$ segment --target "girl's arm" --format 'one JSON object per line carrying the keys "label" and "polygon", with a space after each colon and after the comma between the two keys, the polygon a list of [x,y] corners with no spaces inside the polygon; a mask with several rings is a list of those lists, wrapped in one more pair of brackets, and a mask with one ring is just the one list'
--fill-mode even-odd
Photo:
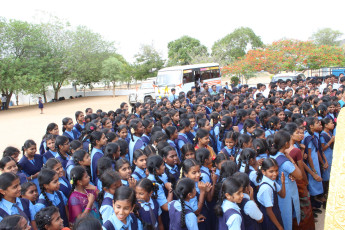
{"label": "girl's arm", "polygon": [[34,220],[31,221],[32,230],[37,230],[37,228],[36,221]]}
{"label": "girl's arm", "polygon": [[161,216],[158,216],[158,229],[160,230],[164,230],[164,226],[162,222]]}
{"label": "girl's arm", "polygon": [[168,206],[168,202],[163,205],[161,207],[162,210],[168,212],[169,211]]}
{"label": "girl's arm", "polygon": [[285,177],[284,172],[282,172],[281,177],[281,181],[282,185],[281,189],[278,193],[278,194],[281,198],[285,198],[286,193],[285,186]]}
{"label": "girl's arm", "polygon": [[285,154],[285,155],[291,162],[292,163],[294,164],[295,168],[295,169],[290,175],[294,177],[295,179],[300,180],[302,179],[302,174],[299,168],[298,166],[297,168],[297,165],[289,154]]}
{"label": "girl's arm", "polygon": [[321,151],[317,151],[317,152],[319,163],[321,166],[322,167],[324,167],[324,164],[321,153],[319,152]]}
{"label": "girl's arm", "polygon": [[272,207],[266,207],[266,211],[268,216],[269,216],[270,219],[273,223],[279,230],[283,230],[283,228],[280,224],[275,215],[273,212]]}
{"label": "girl's arm", "polygon": [[[309,173],[316,181],[321,182],[322,180],[322,178],[318,175],[309,167],[303,162],[304,170],[308,172],[306,173]],[[306,181],[308,184],[308,179]]]}
{"label": "girl's arm", "polygon": [[310,167],[314,173],[317,173],[315,169],[313,161],[311,155],[311,149],[308,148],[308,162],[310,166]]}
{"label": "girl's arm", "polygon": [[198,209],[194,212],[196,215],[200,214],[201,211],[205,200],[206,190],[206,184],[202,182],[198,182],[198,186],[200,191],[200,194],[198,202]]}
{"label": "girl's arm", "polygon": [[217,181],[217,175],[214,173],[212,173],[211,176],[212,183],[212,187],[210,191],[207,195],[207,199],[205,199],[209,202],[211,202],[213,198],[215,190],[215,186]]}

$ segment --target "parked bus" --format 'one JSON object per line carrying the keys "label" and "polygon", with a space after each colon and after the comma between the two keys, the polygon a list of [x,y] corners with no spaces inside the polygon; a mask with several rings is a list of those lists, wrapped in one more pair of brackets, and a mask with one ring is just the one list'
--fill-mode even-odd
{"label": "parked bus", "polygon": [[159,99],[164,96],[169,96],[171,93],[171,89],[174,88],[176,89],[176,96],[182,91],[186,92],[190,90],[192,86],[200,87],[204,83],[208,83],[210,87],[212,85],[216,85],[219,89],[221,86],[221,77],[219,65],[218,63],[206,63],[204,64],[187,65],[181,66],[176,66],[164,68],[158,71],[156,81],[154,86],[155,90],[156,99]]}

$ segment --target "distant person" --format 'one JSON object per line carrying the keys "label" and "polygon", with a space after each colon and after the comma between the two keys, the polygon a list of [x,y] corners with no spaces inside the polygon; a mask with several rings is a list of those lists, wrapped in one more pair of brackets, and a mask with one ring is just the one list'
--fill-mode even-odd
{"label": "distant person", "polygon": [[43,107],[43,102],[41,97],[37,98],[39,99],[38,104],[39,102],[38,107],[41,111],[40,115],[41,114],[43,114],[43,109],[44,105]]}
{"label": "distant person", "polygon": [[6,101],[7,103],[7,98],[5,94],[2,94],[1,100],[2,104],[2,110],[7,110]]}
{"label": "distant person", "polygon": [[172,95],[168,96],[170,97],[168,98],[171,103],[175,100],[179,98],[177,97],[179,96],[175,95],[176,91],[174,87],[173,89],[172,87],[171,92]]}
{"label": "distant person", "polygon": [[217,95],[218,94],[216,85],[212,85],[211,90],[212,88],[211,94],[210,92],[211,97],[213,95]]}

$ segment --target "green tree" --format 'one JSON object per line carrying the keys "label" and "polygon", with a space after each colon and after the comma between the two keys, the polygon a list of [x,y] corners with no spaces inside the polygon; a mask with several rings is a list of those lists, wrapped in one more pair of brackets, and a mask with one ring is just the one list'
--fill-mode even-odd
{"label": "green tree", "polygon": [[215,42],[212,48],[212,56],[216,59],[221,61],[220,65],[226,65],[241,57],[245,55],[247,50],[256,48],[264,46],[262,41],[260,37],[256,35],[252,29],[247,27],[241,27],[236,29],[231,33],[227,35],[223,38]]}
{"label": "green tree", "polygon": [[111,82],[113,87],[113,97],[115,97],[115,86],[116,82],[123,80],[121,77],[122,72],[123,68],[123,64],[120,60],[113,56],[112,56],[102,62],[102,67],[101,72],[103,79],[107,82]]}
{"label": "green tree", "polygon": [[184,36],[168,43],[168,66],[179,65],[184,65],[191,64],[192,58],[191,56],[199,55],[202,56],[208,56],[207,48],[206,46],[201,44],[199,40],[188,36]]}
{"label": "green tree", "polygon": [[157,74],[158,70],[162,68],[164,65],[164,61],[159,53],[153,46],[154,45],[142,45],[140,48],[139,52],[135,55],[136,60],[134,64],[134,78],[137,80],[144,80],[151,77],[155,77]]}
{"label": "green tree", "polygon": [[317,46],[318,45],[323,45],[336,46],[340,45],[340,40],[339,40],[343,34],[343,33],[337,30],[333,30],[330,28],[322,28],[324,29],[319,29],[319,30],[312,34],[311,38]]}

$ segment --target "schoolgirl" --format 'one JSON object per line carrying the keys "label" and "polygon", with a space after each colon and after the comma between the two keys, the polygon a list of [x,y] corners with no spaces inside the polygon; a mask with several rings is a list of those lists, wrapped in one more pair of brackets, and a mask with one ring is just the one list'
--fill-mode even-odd
{"label": "schoolgirl", "polygon": [[67,203],[67,199],[64,194],[60,191],[59,190],[60,185],[59,180],[58,174],[54,171],[49,169],[42,169],[39,174],[38,177],[39,184],[41,192],[38,201],[35,206],[36,207],[36,211],[40,211],[42,208],[50,206],[55,206],[59,208],[60,215],[63,220],[63,223],[65,227],[69,227],[68,216]]}
{"label": "schoolgirl", "polygon": [[250,181],[248,176],[246,173],[240,172],[236,172],[233,176],[241,185],[242,188],[243,186],[243,197],[242,201],[239,205],[243,219],[244,224],[246,229],[250,230],[261,229],[260,223],[262,223],[263,219],[263,215],[254,200],[254,196],[256,196],[256,194],[254,194],[253,189],[250,185]]}
{"label": "schoolgirl", "polygon": [[146,166],[147,156],[144,151],[145,150],[139,149],[138,149],[134,151],[133,158],[133,162],[135,166],[135,168],[132,174],[132,177],[136,180],[138,181],[142,179],[147,177],[146,172]]}
{"label": "schoolgirl", "polygon": [[[27,177],[28,181],[34,182],[36,184],[37,188],[39,184],[37,178],[40,171],[43,165],[43,159],[42,155],[40,155],[36,154],[37,149],[36,147],[36,143],[32,140],[26,140],[22,148],[23,153],[23,157],[21,159],[18,163],[22,171]],[[40,192],[39,188],[38,191]]]}
{"label": "schoolgirl", "polygon": [[237,205],[242,202],[243,196],[243,189],[238,181],[231,177],[225,179],[222,185],[220,193],[221,194],[216,206],[215,207],[215,212],[218,217],[218,230],[233,229],[239,229],[244,230],[244,223],[239,206]]}
{"label": "schoolgirl", "polygon": [[177,181],[180,176],[179,167],[178,168],[179,159],[177,155],[176,151],[173,147],[169,146],[165,146],[160,152],[161,157],[162,156],[165,163],[165,173],[168,179],[168,182],[171,182],[173,186],[174,185],[175,185]]}
{"label": "schoolgirl", "polygon": [[48,124],[48,125],[46,129],[46,132],[42,139],[39,150],[41,156],[42,155],[46,152],[46,146],[47,148],[46,141],[46,137],[49,133],[50,134],[54,136],[55,136],[59,135],[59,131],[58,126],[56,123],[52,123]]}
{"label": "schoolgirl", "polygon": [[134,189],[137,182],[134,178],[131,177],[132,171],[130,164],[127,159],[120,159],[115,162],[115,172],[116,170],[119,174],[121,178],[122,185],[124,186],[128,186]]}
{"label": "schoolgirl", "polygon": [[180,122],[179,126],[180,132],[179,130],[177,141],[177,145],[180,151],[184,145],[188,143],[192,144],[193,142],[188,138],[187,133],[190,132],[191,128],[191,124],[189,120],[190,119],[182,119]]}
{"label": "schoolgirl", "polygon": [[52,170],[53,170],[58,174],[60,186],[59,190],[66,196],[64,197],[68,197],[71,191],[71,186],[70,182],[64,175],[64,171],[62,165],[59,160],[55,159],[56,158],[52,158],[48,160],[44,166],[44,168],[46,168]]}
{"label": "schoolgirl", "polygon": [[130,138],[128,138],[128,127],[125,125],[121,125],[117,127],[117,134],[119,135],[119,139],[125,140],[127,143],[128,144],[129,144]]}
{"label": "schoolgirl", "polygon": [[219,180],[221,166],[223,162],[224,162],[229,160],[229,156],[225,153],[221,152],[219,152],[216,158],[213,162],[216,167],[215,175],[216,174]]}
{"label": "schoolgirl", "polygon": [[95,219],[101,220],[98,208],[95,201],[95,197],[97,196],[97,191],[88,189],[90,180],[90,178],[85,169],[81,166],[75,166],[71,171],[71,181],[72,187],[71,192],[68,199],[69,219],[70,223],[74,223],[77,218],[81,218],[85,216],[91,214]]}
{"label": "schoolgirl", "polygon": [[90,122],[85,125],[85,129],[81,132],[81,137],[80,135],[79,139],[82,143],[83,149],[88,153],[92,152],[91,151],[90,146],[90,134],[95,131],[99,131],[98,127],[94,124],[94,123]]}
{"label": "schoolgirl", "polygon": [[113,166],[114,166],[116,159],[117,161],[120,157],[120,148],[118,144],[116,143],[108,143],[105,148],[104,151],[104,156],[108,157],[113,160],[112,161]]}
{"label": "schoolgirl", "polygon": [[178,128],[179,124],[180,117],[179,116],[179,111],[174,109],[170,109],[169,112],[168,111],[170,117],[172,121],[172,125],[176,128]]}
{"label": "schoolgirl", "polygon": [[256,138],[254,139],[253,140],[253,148],[256,152],[256,161],[257,161],[260,166],[263,160],[264,159],[268,157],[268,145],[265,139],[260,138]]}
{"label": "schoolgirl", "polygon": [[112,132],[114,131],[112,122],[109,118],[105,117],[104,118],[103,117],[101,121],[102,125],[103,130],[104,129],[108,129]]}
{"label": "schoolgirl", "polygon": [[233,131],[232,122],[232,118],[228,116],[223,116],[221,120],[219,128],[215,127],[214,132],[214,134],[217,139],[217,149],[221,151],[224,146],[224,138],[227,132],[232,131]]}
{"label": "schoolgirl", "polygon": [[47,147],[46,150],[47,150],[43,155],[43,161],[45,164],[47,160],[51,158],[56,158],[58,156],[58,152],[56,150],[55,142],[56,136],[52,135],[53,134],[48,134],[45,139]]}
{"label": "schoolgirl", "polygon": [[26,199],[30,201],[31,201],[32,204],[35,204],[37,200],[38,196],[37,186],[32,182],[27,182],[23,184],[21,184],[21,197]]}
{"label": "schoolgirl", "polygon": [[63,225],[63,221],[60,215],[59,209],[57,207],[53,206],[50,206],[42,209],[36,214],[35,219],[38,230],[62,230],[64,226]]}
{"label": "schoolgirl", "polygon": [[19,172],[18,169],[17,164],[14,159],[9,156],[6,156],[2,158],[0,162],[0,169],[1,173],[10,172],[15,174],[19,177],[20,181],[20,185],[21,184],[28,182],[27,177],[24,173]]}
{"label": "schoolgirl", "polygon": [[69,180],[70,180],[70,172],[72,169],[74,167],[78,165],[83,166],[88,173],[91,179],[91,168],[90,170],[91,160],[90,156],[85,150],[81,149],[74,152],[73,155],[72,159],[69,160],[66,166],[66,175]]}
{"label": "schoolgirl", "polygon": [[138,213],[139,213],[139,217],[143,225],[144,229],[164,229],[161,217],[162,211],[157,201],[157,196],[158,186],[145,177],[137,182],[135,189],[136,193],[136,197],[139,204],[139,208]]}
{"label": "schoolgirl", "polygon": [[212,126],[210,124],[209,120],[205,118],[201,118],[203,119],[199,119],[197,123],[198,123],[198,128],[200,129],[204,129],[208,131],[209,135],[210,142],[209,145],[213,150],[215,153],[218,152],[217,147],[217,141],[212,134]]}
{"label": "schoolgirl", "polygon": [[114,192],[113,207],[114,211],[109,219],[103,223],[103,229],[108,230],[119,230],[123,229],[140,230],[144,230],[141,221],[132,213],[135,206],[136,200],[135,191],[131,188],[125,186],[121,186]]}
{"label": "schoolgirl", "polygon": [[62,128],[63,136],[66,136],[69,140],[70,142],[74,140],[78,139],[79,136],[77,131],[73,130],[74,124],[72,119],[68,117],[65,117],[62,121]]}
{"label": "schoolgirl", "polygon": [[165,131],[166,131],[166,134],[168,138],[167,143],[168,141],[169,145],[173,147],[178,155],[179,159],[181,159],[180,152],[177,145],[176,144],[178,136],[178,132],[176,127],[174,126],[169,126],[171,127],[167,127]]}
{"label": "schoolgirl", "polygon": [[121,179],[119,173],[116,172],[111,169],[108,169],[100,175],[99,179],[102,183],[102,190],[98,193],[97,200],[99,209],[103,222],[105,222],[110,219],[110,218],[114,211],[112,206],[114,194],[117,189],[122,186]]}
{"label": "schoolgirl", "polygon": [[138,119],[133,119],[130,123],[129,127],[130,129],[130,133],[131,137],[129,145],[129,155],[127,159],[128,159],[132,166],[133,162],[133,154],[135,150],[140,149],[144,149],[145,145],[146,144],[142,141],[141,137],[144,132],[144,126],[142,125],[142,121]]}
{"label": "schoolgirl", "polygon": [[142,121],[142,123],[144,127],[144,132],[142,136],[141,137],[142,141],[146,144],[144,145],[148,145],[150,141],[152,128],[153,126],[153,121],[148,119],[146,119]]}
{"label": "schoolgirl", "polygon": [[85,120],[84,113],[81,111],[76,111],[75,116],[76,120],[76,124],[74,125],[73,130],[77,132],[78,136],[79,138],[81,134],[81,133],[85,128]]}
{"label": "schoolgirl", "polygon": [[270,115],[268,111],[266,110],[261,110],[259,113],[260,127],[265,130],[269,129],[268,128],[268,124],[267,124],[269,119],[269,115]]}
{"label": "schoolgirl", "polygon": [[199,129],[197,132],[195,139],[196,144],[195,148],[196,150],[201,149],[207,149],[209,154],[210,161],[207,162],[207,167],[210,169],[212,166],[212,159],[215,159],[216,155],[211,147],[208,145],[210,141],[209,136],[209,132],[205,129]]}
{"label": "schoolgirl", "polygon": [[90,134],[91,152],[91,172],[92,180],[93,184],[97,185],[97,163],[100,158],[104,155],[103,150],[103,146],[105,146],[107,142],[106,138],[104,134],[98,131],[95,131]]}
{"label": "schoolgirl", "polygon": [[241,109],[240,108],[237,112],[237,117],[235,125],[237,126],[239,131],[241,131],[243,128],[244,123],[247,118],[248,120],[248,115],[246,111],[247,110]]}
{"label": "schoolgirl", "polygon": [[284,198],[286,193],[285,190],[285,179],[284,172],[282,172],[281,177],[282,187],[275,181],[278,176],[278,166],[277,161],[271,158],[264,159],[260,168],[257,173],[257,181],[260,185],[257,196],[258,201],[260,205],[260,209],[263,214],[263,219],[262,228],[270,230],[273,229],[284,229],[283,222],[281,215],[281,210],[278,203],[278,195]]}
{"label": "schoolgirl", "polygon": [[265,137],[268,137],[269,135],[273,135],[275,132],[279,130],[281,126],[281,125],[280,121],[281,122],[279,118],[275,116],[274,116],[270,118],[267,123],[268,124],[268,128],[265,133]]}
{"label": "schoolgirl", "polygon": [[139,115],[141,111],[143,108],[142,104],[140,102],[136,102],[138,103],[135,103],[132,109],[132,114],[134,111],[135,116],[138,118],[140,118],[140,115]]}
{"label": "schoolgirl", "polygon": [[70,159],[71,159],[70,152],[70,143],[69,139],[65,136],[57,136],[56,139],[55,143],[55,147],[58,153],[58,154],[56,157],[61,163],[64,169],[65,170],[66,170],[67,164]]}
{"label": "schoolgirl", "polygon": [[194,145],[188,143],[184,145],[183,146],[181,149],[181,158],[182,162],[187,159],[195,159],[195,151],[196,153],[194,146]]}
{"label": "schoolgirl", "polygon": [[36,225],[34,218],[36,213],[35,208],[31,202],[27,199],[19,198],[21,193],[20,188],[20,181],[18,176],[13,173],[5,172],[0,175],[0,221],[2,221],[6,216],[18,214],[24,217],[29,224],[35,229]]}

